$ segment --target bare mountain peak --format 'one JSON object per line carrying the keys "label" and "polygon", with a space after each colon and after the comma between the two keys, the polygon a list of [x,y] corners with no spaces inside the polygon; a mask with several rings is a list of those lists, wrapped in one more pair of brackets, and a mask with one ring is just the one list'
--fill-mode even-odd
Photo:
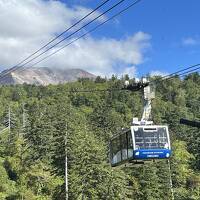
{"label": "bare mountain peak", "polygon": [[21,84],[25,83],[30,84],[43,85],[56,84],[70,82],[76,81],[79,78],[87,78],[94,79],[95,77],[96,76],[84,70],[80,69],[62,69],[58,68],[38,67],[32,67],[30,68],[26,68],[23,70],[20,69],[10,73],[7,73],[7,70],[4,70],[0,75],[0,84],[4,85],[17,84]]}

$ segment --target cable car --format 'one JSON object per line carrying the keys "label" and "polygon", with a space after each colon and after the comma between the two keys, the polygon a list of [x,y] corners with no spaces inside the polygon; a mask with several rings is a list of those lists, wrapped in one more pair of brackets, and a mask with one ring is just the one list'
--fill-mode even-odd
{"label": "cable car", "polygon": [[134,161],[135,163],[146,160],[161,159],[168,159],[171,155],[171,148],[169,136],[168,127],[167,126],[159,125],[161,126],[156,125],[152,125],[148,126],[144,125],[145,126],[131,126],[131,128],[125,130],[121,133],[113,137],[110,142],[110,156],[111,166],[115,166],[128,161],[128,162],[132,162]]}
{"label": "cable car", "polygon": [[171,148],[169,135],[168,126],[164,125],[154,125],[153,122],[149,120],[151,115],[151,100],[155,97],[155,93],[150,86],[148,80],[145,78],[143,78],[142,81],[135,85],[131,86],[126,82],[127,89],[135,90],[142,88],[144,89],[144,93],[143,97],[144,103],[143,114],[140,122],[137,118],[133,118],[132,125],[130,129],[125,129],[118,134],[113,136],[110,141],[110,162],[112,166],[115,166],[127,162],[133,162],[138,163],[143,162],[147,160],[162,159],[166,159],[170,158],[171,154]]}

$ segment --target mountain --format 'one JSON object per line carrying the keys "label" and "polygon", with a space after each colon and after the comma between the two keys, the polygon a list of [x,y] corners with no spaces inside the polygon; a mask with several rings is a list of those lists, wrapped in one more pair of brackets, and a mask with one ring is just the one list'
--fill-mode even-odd
{"label": "mountain", "polygon": [[60,69],[56,68],[38,67],[32,67],[30,68],[26,68],[22,70],[20,69],[10,73],[7,72],[7,70],[3,71],[0,75],[0,84],[3,85],[11,85],[27,83],[27,84],[44,85],[54,84],[55,85],[61,83],[71,82],[75,81],[79,78],[85,78],[94,79],[96,76],[88,72],[81,69]]}

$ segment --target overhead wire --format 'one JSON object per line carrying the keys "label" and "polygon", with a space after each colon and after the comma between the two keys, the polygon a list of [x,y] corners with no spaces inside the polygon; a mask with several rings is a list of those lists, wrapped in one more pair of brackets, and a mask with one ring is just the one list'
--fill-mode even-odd
{"label": "overhead wire", "polygon": [[16,64],[15,66],[11,67],[11,69],[12,69],[20,65],[33,56],[45,48],[50,44],[56,40],[69,31],[77,25],[79,24],[87,18],[98,10],[102,7],[111,0],[106,0],[91,11],[79,20],[72,25],[66,29],[61,33],[52,39],[40,48],[27,57],[23,60]]}
{"label": "overhead wire", "polygon": [[156,81],[156,84],[165,80],[169,80],[177,76],[178,76],[180,77],[185,76],[189,73],[198,72],[199,69],[200,71],[200,64],[196,64],[185,68],[172,73],[161,77],[152,81],[151,82],[151,83],[155,83]]}
{"label": "overhead wire", "polygon": [[[154,80],[154,81],[158,82],[163,80],[167,80],[169,78],[174,77],[178,75],[178,76],[180,75],[184,75],[188,73],[189,72],[193,72],[199,69],[200,69],[200,64],[194,64],[196,65],[192,65],[188,67],[182,69],[167,75],[163,76],[158,79]],[[195,68],[196,67],[198,68]],[[184,72],[185,71],[187,72]],[[182,72],[184,73],[181,73]]]}
{"label": "overhead wire", "polygon": [[[31,67],[43,61],[52,56],[60,51],[73,43],[89,34],[97,29],[114,18],[121,14],[133,6],[141,1],[142,0],[137,0],[131,4],[123,9],[119,12],[96,26],[94,28],[75,39],[71,41],[54,52],[31,65]],[[101,14],[96,17],[92,20],[87,23],[77,30],[61,40],[43,52],[27,62],[20,66],[16,66],[19,68],[22,68],[27,64],[31,62],[48,51],[52,49],[59,44],[84,28],[90,24],[104,15],[108,12],[116,7],[120,4],[124,2],[126,0],[122,0],[117,3]],[[150,82],[159,83],[157,82],[168,80],[173,78],[177,76],[184,76],[188,74],[189,73],[195,72],[200,69],[200,64],[196,64],[169,74],[157,79]],[[32,54],[23,61],[21,61],[21,63],[25,61],[46,47],[51,43],[57,39],[86,18],[97,10],[108,2],[110,0],[107,0],[97,7],[92,11],[82,18],[77,22],[73,25],[64,31],[45,45]],[[123,89],[111,89],[97,90],[99,89],[91,90],[78,90],[74,89],[74,90],[75,91],[71,90],[67,92],[102,92],[119,91]],[[12,67],[11,69],[7,71],[9,73],[13,71]],[[0,74],[0,78],[4,77],[4,73],[2,77]]]}
{"label": "overhead wire", "polygon": [[[178,73],[188,70],[188,72],[191,72],[200,68],[200,67],[199,67],[196,66],[200,66],[200,64],[197,64],[190,66],[181,70],[179,70],[171,74],[170,75],[170,76],[175,75]],[[189,70],[193,68],[196,67],[198,68],[196,68],[193,70]],[[169,75],[168,74],[168,76],[169,76]]]}
{"label": "overhead wire", "polygon": [[85,90],[78,90],[74,88],[72,89],[64,92],[71,93],[83,93],[81,92],[85,93],[98,92],[107,92],[118,91],[122,91],[122,89],[121,88],[109,89],[99,89]]}
{"label": "overhead wire", "polygon": [[200,68],[200,67],[193,69],[186,72],[175,75],[169,78],[173,78],[177,76],[179,77],[183,77],[190,74],[195,72],[199,72]]}
{"label": "overhead wire", "polygon": [[[158,79],[150,81],[150,83],[158,84],[158,80],[159,82],[162,81],[166,81],[176,77],[177,76],[181,77],[184,76],[185,76],[194,72],[198,72],[198,70],[200,70],[200,66],[198,65],[200,65],[200,64],[195,64],[197,65],[192,65],[195,66],[199,66],[199,67],[195,68],[196,69],[192,69],[190,68],[192,67],[188,67],[184,69],[178,71],[170,74],[170,77],[168,74],[168,78],[165,78],[161,80],[162,79]],[[102,90],[98,89],[92,90],[79,90],[73,89],[69,91],[66,92],[75,93],[79,93],[83,92],[83,93],[100,92],[104,92],[121,91],[131,91],[125,88],[117,88],[115,89],[106,89]],[[182,71],[185,71],[185,69],[189,69],[191,70],[189,70],[185,72]],[[179,73],[181,72],[183,72],[183,73]],[[167,77],[165,76],[164,76],[162,77]],[[139,91],[137,90],[136,90],[134,91]]]}
{"label": "overhead wire", "polygon": [[142,0],[136,0],[135,2],[126,7],[120,11],[118,12],[114,15],[103,22],[96,26],[92,29],[80,36],[66,44],[52,53],[50,54],[38,61],[29,66],[30,67],[32,67],[38,64],[52,56],[59,52],[65,48],[69,46],[75,42],[81,39],[82,38],[83,38],[89,34],[93,32],[105,24],[112,20],[126,11],[132,7],[136,4],[140,2]]}
{"label": "overhead wire", "polygon": [[[87,23],[85,24],[81,27],[72,33],[70,34],[66,37],[65,37],[61,40],[52,46],[46,49],[46,50],[39,54],[34,57],[23,64],[19,66],[16,66],[14,70],[15,72],[15,70],[20,68],[23,67],[39,57],[47,52],[52,49],[59,44],[68,39],[72,36],[77,33],[83,29],[87,26],[94,22],[98,19],[103,16],[107,13],[109,12],[119,5],[125,1],[126,0],[122,0],[112,6],[108,9],[93,19]],[[10,73],[9,69],[8,72],[5,73]]]}

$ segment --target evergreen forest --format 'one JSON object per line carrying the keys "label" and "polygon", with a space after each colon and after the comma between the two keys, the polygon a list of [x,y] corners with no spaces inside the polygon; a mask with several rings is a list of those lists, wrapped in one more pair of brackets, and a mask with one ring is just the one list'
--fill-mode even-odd
{"label": "evergreen forest", "polygon": [[[57,85],[40,86],[23,84],[24,85],[6,86],[0,86],[0,200],[66,200],[65,176],[66,172],[65,163],[67,154],[68,194],[69,200],[188,200],[200,200],[200,129],[183,125],[179,123],[180,118],[186,118],[192,120],[200,121],[200,76],[197,72],[181,78],[177,76],[168,80],[161,81],[156,84],[156,96],[152,104],[152,118],[155,124],[167,124],[169,128],[172,147],[172,156],[169,163],[165,159],[154,162],[149,162],[143,165],[136,165],[112,167],[109,163],[109,141],[112,136],[124,128],[130,127],[133,116],[141,118],[143,106],[142,97],[142,91],[132,92],[118,89],[122,88],[125,80],[130,79],[127,75],[119,79],[115,75],[108,79],[97,76],[95,80],[81,79],[75,82]],[[160,77],[151,77],[155,79]]]}

